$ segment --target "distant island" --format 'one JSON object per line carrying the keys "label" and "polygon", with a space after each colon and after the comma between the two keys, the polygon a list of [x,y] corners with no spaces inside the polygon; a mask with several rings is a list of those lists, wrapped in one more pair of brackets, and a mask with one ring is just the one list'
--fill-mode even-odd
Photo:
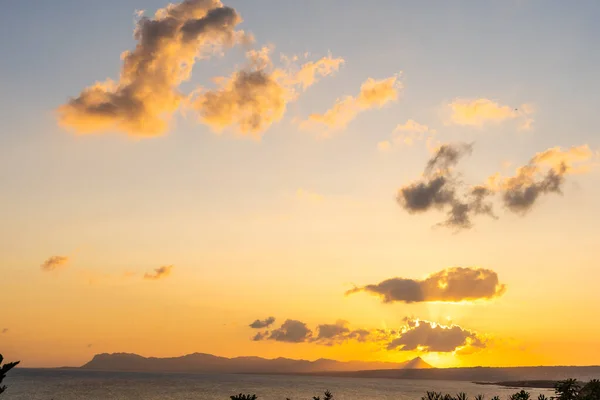
{"label": "distant island", "polygon": [[344,362],[327,359],[319,359],[314,361],[290,359],[286,358],[268,359],[257,357],[239,357],[231,358],[221,357],[209,354],[196,353],[178,357],[165,358],[145,357],[136,354],[122,353],[99,354],[80,368],[90,370],[116,371],[155,372],[217,373],[298,374],[353,371],[376,370],[426,369],[433,368],[419,357],[400,363],[354,361]]}
{"label": "distant island", "polygon": [[139,355],[126,353],[99,354],[79,369],[88,370],[130,372],[161,372],[206,373],[263,374],[287,374],[367,378],[412,379],[463,381],[471,381],[476,383],[515,387],[549,387],[550,382],[571,378],[576,378],[583,381],[600,378],[600,366],[548,366],[526,367],[479,367],[457,368],[434,368],[419,357],[400,363],[354,361],[344,362],[327,359],[320,359],[313,361],[283,358],[269,359],[258,357],[241,357],[229,358],[200,353],[168,358],[144,357]]}

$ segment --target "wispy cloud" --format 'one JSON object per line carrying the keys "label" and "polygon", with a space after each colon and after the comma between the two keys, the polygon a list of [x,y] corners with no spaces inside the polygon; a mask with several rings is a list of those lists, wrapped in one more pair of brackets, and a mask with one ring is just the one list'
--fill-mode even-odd
{"label": "wispy cloud", "polygon": [[488,124],[497,124],[509,120],[520,120],[520,129],[530,129],[534,121],[532,117],[535,108],[530,104],[523,104],[518,107],[513,107],[506,105],[502,105],[495,101],[485,98],[477,99],[456,99],[447,106],[451,115],[447,123],[464,126],[470,126],[480,128]]}
{"label": "wispy cloud", "polygon": [[435,273],[422,280],[405,278],[391,278],[378,283],[357,287],[346,292],[347,295],[363,292],[379,296],[384,303],[402,302],[407,303],[440,301],[447,302],[456,302],[489,299],[501,296],[506,291],[506,286],[500,283],[497,273],[489,269],[466,267],[451,267]]}
{"label": "wispy cloud", "polygon": [[169,266],[162,266],[158,268],[154,269],[154,273],[147,273],[144,275],[144,279],[149,280],[157,280],[162,279],[170,275],[173,268],[175,268],[171,265],[167,265]]}
{"label": "wispy cloud", "polygon": [[123,61],[119,81],[108,80],[91,85],[58,109],[59,124],[80,133],[115,131],[138,136],[153,136],[163,133],[168,129],[171,116],[179,107],[184,97],[178,91],[179,85],[190,78],[192,69],[197,59],[219,51],[223,48],[251,41],[251,37],[234,28],[243,20],[233,8],[223,6],[219,0],[186,0],[158,10],[153,17],[140,17],[135,30],[136,48],[121,55]]}
{"label": "wispy cloud", "polygon": [[433,129],[426,125],[421,124],[409,118],[404,124],[397,125],[390,139],[378,143],[378,149],[381,151],[388,151],[395,147],[407,146],[408,147],[413,145],[417,142],[426,140],[429,148],[432,145],[433,137],[437,132]]}
{"label": "wispy cloud", "polygon": [[3,334],[7,334],[9,331],[9,329],[7,328],[3,328],[1,332]]}
{"label": "wispy cloud", "polygon": [[369,109],[382,107],[390,102],[396,101],[402,86],[398,74],[388,78],[380,80],[369,78],[362,84],[358,95],[354,96],[349,96],[338,99],[332,108],[321,114],[317,113],[310,115],[307,120],[301,122],[300,127],[309,130],[315,130],[319,132],[331,132],[345,128],[360,113]]}
{"label": "wispy cloud", "polygon": [[65,256],[52,256],[43,262],[40,267],[44,271],[53,271],[66,266],[69,260],[69,258]]}

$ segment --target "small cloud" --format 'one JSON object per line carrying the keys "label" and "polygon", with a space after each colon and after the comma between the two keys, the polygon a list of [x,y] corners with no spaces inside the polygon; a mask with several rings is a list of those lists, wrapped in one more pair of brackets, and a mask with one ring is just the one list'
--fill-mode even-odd
{"label": "small cloud", "polygon": [[428,144],[433,140],[433,136],[437,133],[435,129],[432,129],[426,125],[421,124],[409,118],[404,124],[397,125],[390,139],[386,141],[378,143],[378,148],[382,151],[389,151],[392,147],[411,146],[420,141],[426,140]]}
{"label": "small cloud", "polygon": [[7,328],[3,328],[1,332],[3,334],[7,334],[9,331],[9,329]]}
{"label": "small cloud", "polygon": [[471,353],[484,348],[487,346],[485,339],[473,331],[465,329],[457,325],[451,325],[447,326],[428,321],[413,319],[406,319],[406,325],[399,335],[395,339],[391,340],[387,346],[388,350],[431,352],[456,352],[460,351],[464,353],[468,349]]}
{"label": "small cloud", "polygon": [[534,119],[530,116],[534,113],[534,107],[530,104],[524,104],[516,108],[500,104],[492,100],[484,98],[479,99],[457,99],[447,105],[450,112],[449,123],[462,126],[470,126],[480,128],[488,124],[497,124],[507,120],[523,119],[519,129],[530,129]]}
{"label": "small cloud", "polygon": [[306,200],[312,202],[320,202],[323,200],[323,196],[317,193],[302,189],[298,189],[296,193],[296,195],[299,199]]}
{"label": "small cloud", "polygon": [[144,279],[151,280],[158,280],[166,277],[169,276],[173,268],[172,264],[167,266],[162,266],[158,268],[154,269],[154,273],[147,273],[144,275]]}
{"label": "small cloud", "polygon": [[307,326],[305,323],[297,320],[288,319],[282,324],[280,328],[268,332],[258,333],[254,336],[253,340],[257,341],[262,340],[272,340],[281,342],[298,343],[307,342],[312,337],[313,333]]}
{"label": "small cloud", "polygon": [[44,271],[53,271],[63,267],[65,267],[69,260],[69,258],[65,256],[53,256],[44,261],[41,265],[41,269]]}
{"label": "small cloud", "polygon": [[92,345],[91,343],[87,345],[87,348],[89,348],[93,347],[93,343]]}
{"label": "small cloud", "polygon": [[376,284],[372,284],[352,289],[346,292],[347,295],[363,292],[376,295],[382,299],[383,303],[403,302],[408,303],[441,301],[446,302],[456,302],[491,299],[503,295],[506,290],[506,285],[500,283],[497,273],[489,269],[465,267],[452,267],[432,274],[423,280],[404,278],[391,278]]}
{"label": "small cloud", "polygon": [[256,320],[252,323],[249,326],[254,329],[260,329],[267,328],[275,322],[275,317],[272,317],[272,316],[260,321],[259,319]]}
{"label": "small cloud", "polygon": [[374,108],[380,108],[389,103],[397,100],[399,92],[402,87],[397,75],[380,80],[369,78],[361,85],[358,96],[348,96],[337,100],[333,107],[322,114],[315,113],[310,115],[307,120],[301,122],[300,127],[309,130],[315,130],[319,132],[331,132],[345,128],[361,112]]}

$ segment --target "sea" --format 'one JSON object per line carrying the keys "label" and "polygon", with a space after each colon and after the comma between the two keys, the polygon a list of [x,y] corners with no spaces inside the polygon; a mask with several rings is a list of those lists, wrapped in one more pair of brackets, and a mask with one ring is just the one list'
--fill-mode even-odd
{"label": "sea", "polygon": [[[454,381],[387,379],[323,377],[284,375],[193,374],[163,373],[100,372],[77,370],[43,369],[32,369],[18,368],[11,371],[3,382],[7,387],[6,392],[1,396],[2,400],[229,400],[231,395],[242,393],[247,394],[256,394],[258,400],[312,400],[314,395],[323,397],[324,390],[330,390],[336,400],[420,400],[429,390],[453,394],[464,392],[472,398],[478,394],[483,394],[487,400],[496,395],[505,400],[518,389],[495,386],[479,385],[470,382]],[[526,389],[534,400],[541,392],[549,397],[554,391],[543,389]]]}

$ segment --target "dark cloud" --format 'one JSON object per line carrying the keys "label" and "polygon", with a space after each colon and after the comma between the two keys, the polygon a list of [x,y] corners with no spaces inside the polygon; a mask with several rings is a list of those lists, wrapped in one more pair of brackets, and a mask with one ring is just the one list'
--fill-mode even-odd
{"label": "dark cloud", "polygon": [[388,350],[412,351],[435,352],[453,352],[467,347],[480,349],[486,347],[485,341],[476,333],[456,325],[445,326],[426,321],[412,320],[408,320],[406,328],[394,339],[389,342],[387,346]]}
{"label": "dark cloud", "polygon": [[566,164],[562,164],[557,170],[553,168],[547,171],[546,175],[538,179],[530,179],[526,176],[528,169],[520,169],[519,174],[513,178],[505,189],[502,195],[502,199],[505,206],[512,212],[523,215],[527,213],[533,206],[541,195],[551,193],[562,194],[561,188],[565,180],[564,176],[567,170]]}
{"label": "dark cloud", "polygon": [[456,165],[463,156],[471,154],[473,148],[472,144],[460,143],[455,145],[445,144],[439,147],[439,148],[435,154],[427,163],[425,170],[425,174],[428,175],[438,172],[446,172],[452,167]]}
{"label": "dark cloud", "polygon": [[234,9],[223,6],[219,0],[186,0],[157,11],[153,17],[143,17],[138,21],[134,36],[137,41],[136,49],[123,53],[123,63],[118,83],[110,80],[88,87],[58,110],[60,124],[82,133],[102,131],[119,131],[134,135],[150,136],[160,134],[167,129],[170,118],[182,102],[182,96],[178,91],[179,85],[190,78],[192,68],[198,57],[220,48],[246,42],[250,39],[242,32],[234,29],[242,20]]}
{"label": "dark cloud", "polygon": [[5,334],[9,332],[9,329],[7,328],[3,328],[1,332],[3,334]]}
{"label": "dark cloud", "polygon": [[311,340],[319,344],[330,346],[353,340],[359,342],[365,342],[374,336],[372,331],[364,329],[351,330],[349,327],[349,322],[344,320],[339,320],[334,324],[322,324],[317,326],[316,336]]}
{"label": "dark cloud", "polygon": [[402,278],[393,278],[378,283],[355,288],[346,292],[347,295],[362,292],[374,294],[380,297],[384,303],[399,302],[409,303],[438,301],[455,302],[483,299],[489,299],[500,296],[505,292],[506,286],[500,283],[496,272],[488,269],[476,268],[453,267],[435,273],[423,280],[418,280]]}
{"label": "dark cloud", "polygon": [[313,333],[307,326],[304,322],[288,319],[282,324],[280,328],[271,331],[268,337],[268,340],[273,340],[283,342],[299,343],[308,341],[312,337]]}
{"label": "dark cloud", "polygon": [[66,266],[69,260],[69,258],[65,256],[52,256],[42,263],[40,267],[44,271],[53,271],[59,268]]}
{"label": "dark cloud", "polygon": [[158,268],[154,269],[154,273],[147,273],[144,275],[144,279],[149,280],[158,280],[168,276],[173,268],[172,264],[167,266],[162,266]]}
{"label": "dark cloud", "polygon": [[249,326],[254,329],[261,329],[266,328],[273,324],[275,321],[275,317],[272,317],[272,316],[260,321],[259,319],[256,320],[252,323]]}
{"label": "dark cloud", "polygon": [[[252,339],[253,341],[270,340],[294,343],[313,343],[321,345],[331,346],[341,344],[350,341],[362,342],[375,341],[381,342],[389,338],[390,332],[382,330],[350,329],[348,321],[340,320],[333,324],[322,324],[318,325],[314,333],[304,322],[288,319],[282,324],[280,328],[269,331],[267,330],[255,334]],[[257,320],[259,323],[265,322]],[[249,326],[253,327],[254,323]]]}
{"label": "dark cloud", "polygon": [[482,186],[472,187],[465,196],[460,194],[462,184],[454,174],[452,169],[462,157],[471,153],[472,149],[472,144],[458,144],[454,145],[446,144],[441,146],[427,163],[421,180],[402,187],[398,192],[397,201],[401,207],[411,214],[423,213],[432,209],[445,210],[447,214],[447,219],[437,225],[458,229],[467,229],[472,227],[471,216],[483,213],[494,217],[491,203],[487,203],[486,198],[493,193]]}

